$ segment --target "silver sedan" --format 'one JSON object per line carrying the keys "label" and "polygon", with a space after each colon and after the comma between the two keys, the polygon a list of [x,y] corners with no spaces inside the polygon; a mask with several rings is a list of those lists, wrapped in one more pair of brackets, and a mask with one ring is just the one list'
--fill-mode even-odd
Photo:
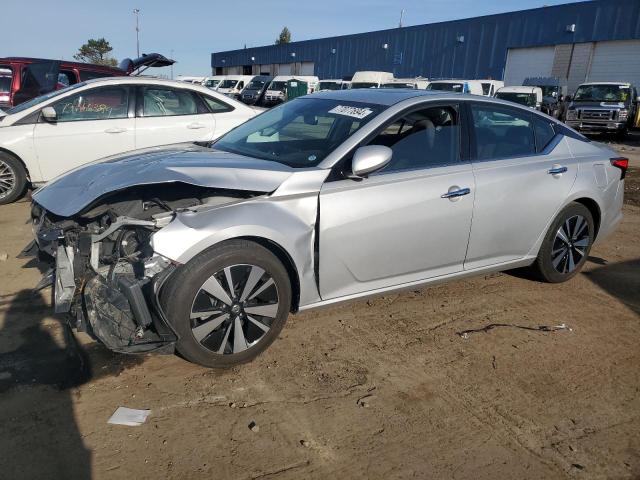
{"label": "silver sedan", "polygon": [[185,144],[134,152],[88,165],[55,180],[35,193],[32,214],[38,249],[52,258],[53,268],[40,286],[54,283],[56,311],[71,313],[75,325],[116,351],[133,352],[177,349],[186,359],[211,367],[229,366],[251,360],[272,343],[282,329],[289,314],[362,297],[520,267],[530,267],[542,281],[564,282],[580,271],[594,242],[605,238],[620,221],[627,160],[543,114],[505,102],[478,96],[408,90],[380,90],[330,91],[296,99],[253,118],[210,145]]}

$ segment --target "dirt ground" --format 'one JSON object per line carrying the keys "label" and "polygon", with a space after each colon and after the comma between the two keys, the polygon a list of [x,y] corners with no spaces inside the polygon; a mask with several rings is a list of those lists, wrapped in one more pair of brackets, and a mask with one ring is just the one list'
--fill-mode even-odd
{"label": "dirt ground", "polygon": [[[613,236],[593,249],[584,272],[566,284],[554,285],[533,282],[519,273],[496,274],[293,316],[277,342],[253,363],[228,371],[206,370],[174,356],[127,356],[110,353],[81,334],[71,334],[50,311],[48,290],[36,296],[30,290],[41,277],[37,263],[14,258],[31,237],[27,202],[0,207],[0,256],[0,299],[0,479],[45,478],[101,479],[396,478],[512,479],[571,478],[640,478],[640,148],[636,138],[617,148],[632,160],[624,222]],[[149,419],[140,427],[110,426],[106,422],[118,405],[152,410]],[[461,336],[459,332],[498,323],[511,325]],[[571,328],[548,332],[519,328],[563,325]]]}

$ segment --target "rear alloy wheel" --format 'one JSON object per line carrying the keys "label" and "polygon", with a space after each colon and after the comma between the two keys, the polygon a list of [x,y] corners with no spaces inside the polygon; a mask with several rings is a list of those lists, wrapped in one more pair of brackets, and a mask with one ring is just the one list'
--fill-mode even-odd
{"label": "rear alloy wheel", "polygon": [[0,205],[12,203],[21,197],[25,190],[27,183],[27,178],[26,173],[21,163],[14,157],[6,153],[0,152]]}
{"label": "rear alloy wheel", "polygon": [[578,273],[586,261],[594,238],[594,225],[593,218],[589,210],[582,204],[572,203],[559,214],[546,236],[541,247],[538,257],[533,266],[535,271],[543,280],[554,283],[566,281]]}
{"label": "rear alloy wheel", "polygon": [[272,343],[283,327],[291,306],[291,285],[286,269],[275,255],[265,248],[253,242],[241,240],[232,240],[219,245],[202,253],[175,272],[161,294],[161,301],[167,317],[180,336],[176,349],[188,360],[209,367],[229,367],[252,360]]}

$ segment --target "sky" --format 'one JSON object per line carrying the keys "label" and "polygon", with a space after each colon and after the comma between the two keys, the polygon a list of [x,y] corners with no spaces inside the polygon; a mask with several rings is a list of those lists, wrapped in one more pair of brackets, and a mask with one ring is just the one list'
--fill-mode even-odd
{"label": "sky", "polygon": [[[3,40],[0,44],[0,56],[27,56],[71,60],[78,48],[90,38],[106,38],[114,48],[112,54],[118,59],[137,56],[134,8],[140,9],[140,53],[157,52],[175,58],[174,75],[210,75],[210,56],[212,52],[273,44],[284,25],[292,32],[292,41],[371,31],[397,27],[401,9],[405,10],[403,24],[407,26],[569,3],[565,0],[274,0],[268,2],[253,0],[236,1],[172,0],[29,0],[27,13],[24,2],[4,0],[2,8]],[[151,69],[150,73],[170,75],[169,68]]]}

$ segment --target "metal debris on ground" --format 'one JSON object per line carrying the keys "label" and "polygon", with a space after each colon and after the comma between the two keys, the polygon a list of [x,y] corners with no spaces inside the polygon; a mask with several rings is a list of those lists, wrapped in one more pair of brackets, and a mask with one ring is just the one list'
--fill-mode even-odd
{"label": "metal debris on ground", "polygon": [[461,338],[466,339],[472,334],[482,332],[487,333],[488,331],[498,327],[508,327],[541,332],[551,332],[563,330],[573,331],[572,329],[565,324],[553,326],[542,325],[533,327],[514,324],[496,323],[492,323],[481,328],[465,330],[460,332],[456,332]]}
{"label": "metal debris on ground", "polygon": [[258,431],[259,433],[259,427],[255,421],[251,421],[248,426],[250,430],[257,433]]}
{"label": "metal debris on ground", "polygon": [[151,412],[151,410],[147,410],[133,409],[125,407],[118,407],[108,421],[109,424],[131,426],[139,426],[144,423]]}

